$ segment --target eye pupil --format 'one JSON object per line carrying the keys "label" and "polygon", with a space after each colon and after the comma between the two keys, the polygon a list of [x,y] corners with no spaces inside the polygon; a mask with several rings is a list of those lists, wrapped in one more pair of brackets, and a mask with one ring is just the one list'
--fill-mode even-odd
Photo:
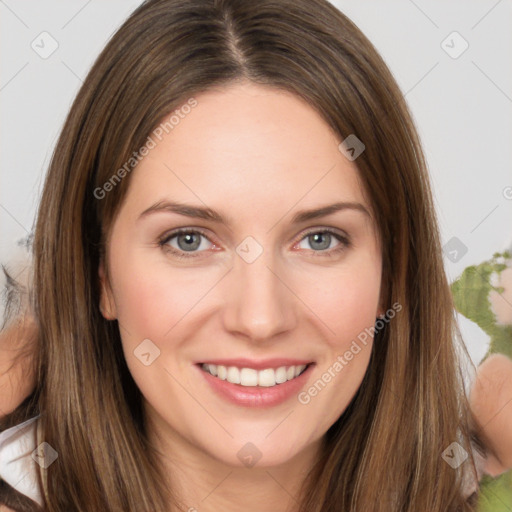
{"label": "eye pupil", "polygon": [[[193,250],[197,249],[200,244],[200,240],[195,233],[186,233],[188,234],[179,235],[177,238],[178,245],[181,249],[186,251]],[[185,245],[183,247],[181,243],[183,241],[185,241]],[[196,237],[195,241],[192,239]]]}
{"label": "eye pupil", "polygon": [[[318,249],[328,249],[330,244],[330,236],[332,236],[328,233],[316,233],[312,235],[310,235],[310,240],[312,239],[313,240],[312,245],[314,248],[314,244],[319,242],[320,243],[320,247],[315,247]],[[322,242],[322,238],[324,239],[323,244]]]}

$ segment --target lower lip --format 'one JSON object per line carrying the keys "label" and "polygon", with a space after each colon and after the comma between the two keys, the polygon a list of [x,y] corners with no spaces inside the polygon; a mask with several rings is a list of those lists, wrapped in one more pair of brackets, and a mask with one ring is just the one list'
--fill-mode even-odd
{"label": "lower lip", "polygon": [[288,400],[292,397],[297,395],[304,386],[313,368],[314,364],[312,363],[304,370],[302,374],[293,379],[271,387],[245,386],[238,384],[233,384],[225,380],[220,379],[203,370],[200,365],[196,365],[199,371],[217,394],[223,398],[237,405],[251,407],[258,407],[262,408],[276,406]]}

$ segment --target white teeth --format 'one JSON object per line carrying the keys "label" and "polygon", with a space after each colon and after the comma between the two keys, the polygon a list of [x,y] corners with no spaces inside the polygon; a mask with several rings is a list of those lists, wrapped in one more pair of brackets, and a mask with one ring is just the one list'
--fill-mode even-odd
{"label": "white teeth", "polygon": [[279,367],[275,372],[275,381],[277,384],[282,383],[287,381],[287,374],[286,367]]}
{"label": "white teeth", "polygon": [[[227,374],[227,368],[224,366],[217,365],[217,374],[218,378],[222,380],[226,380]],[[204,369],[204,366],[203,367]]]}
{"label": "white teeth", "polygon": [[305,369],[306,365],[301,365],[296,367],[295,368],[295,377],[299,376],[301,372]]}
{"label": "white teeth", "polygon": [[271,387],[283,383],[300,375],[305,370],[306,365],[291,366],[289,367],[283,366],[276,369],[271,368],[260,370],[259,371],[251,368],[240,368],[233,366],[227,367],[222,365],[206,364],[206,363],[201,366],[203,370],[222,380],[226,380],[231,383],[235,384],[239,384],[243,386],[250,386]]}
{"label": "white teeth", "polygon": [[258,384],[258,371],[254,369],[246,368],[242,368],[240,372],[240,381],[241,385],[248,386],[257,386]]}
{"label": "white teeth", "polygon": [[228,366],[226,380],[231,383],[238,384],[240,384],[240,372],[238,368],[233,366],[229,367]]}
{"label": "white teeth", "polygon": [[275,385],[276,384],[275,377],[275,370],[273,369],[265,369],[260,371],[259,370],[258,379],[258,385],[262,387],[270,387]]}

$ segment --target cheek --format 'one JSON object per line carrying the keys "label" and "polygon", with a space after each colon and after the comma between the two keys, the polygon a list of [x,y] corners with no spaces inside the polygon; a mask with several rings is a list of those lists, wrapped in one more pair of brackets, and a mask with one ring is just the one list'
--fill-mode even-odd
{"label": "cheek", "polygon": [[207,284],[201,285],[201,281],[195,274],[178,270],[172,271],[165,265],[148,264],[148,260],[142,251],[124,258],[112,274],[115,285],[114,295],[120,327],[124,327],[131,337],[140,337],[160,340],[182,319],[201,296],[201,291]]}
{"label": "cheek", "polygon": [[332,268],[323,276],[317,272],[315,279],[305,284],[303,291],[309,290],[307,297],[308,304],[323,324],[328,327],[326,341],[329,347],[323,353],[308,386],[298,397],[299,402],[316,422],[320,422],[319,431],[327,430],[343,413],[359,388],[368,367],[373,341],[373,330],[379,305],[381,274],[380,260],[369,255],[350,262],[334,274]]}
{"label": "cheek", "polygon": [[325,339],[327,343],[308,385],[298,397],[300,406],[315,425],[315,432],[323,432],[330,428],[346,409],[361,385],[368,366],[372,350],[374,327],[379,298],[380,281],[371,273],[365,275],[361,274],[349,273],[337,276],[340,278],[325,283],[324,294],[317,291],[318,295],[310,300],[317,300],[319,318],[329,327],[328,335]]}
{"label": "cheek", "polygon": [[125,252],[122,258],[112,252],[112,261],[117,263],[111,268],[112,281],[115,285],[114,290],[114,297],[125,359],[131,374],[140,390],[150,403],[179,403],[183,398],[183,392],[166,370],[175,373],[170,359],[179,347],[179,341],[174,341],[173,327],[179,328],[184,317],[197,300],[197,287],[185,273],[173,272],[161,265],[151,264],[142,251]]}
{"label": "cheek", "polygon": [[328,329],[330,343],[338,349],[343,349],[343,347],[367,328],[374,325],[379,304],[381,276],[381,269],[378,259],[367,257],[341,267],[336,272],[332,267],[324,272],[316,272],[314,276],[303,282],[301,297],[304,297],[304,301],[325,325]]}
{"label": "cheek", "polygon": [[300,411],[306,422],[311,424],[313,432],[322,434],[328,430],[340,417],[345,411],[360,387],[367,369],[371,352],[371,342],[365,346],[359,344],[358,352],[347,351],[351,354],[351,360],[347,359],[344,353],[332,358],[325,364],[315,369],[315,374],[310,380],[309,384],[299,393],[297,398],[299,403]]}

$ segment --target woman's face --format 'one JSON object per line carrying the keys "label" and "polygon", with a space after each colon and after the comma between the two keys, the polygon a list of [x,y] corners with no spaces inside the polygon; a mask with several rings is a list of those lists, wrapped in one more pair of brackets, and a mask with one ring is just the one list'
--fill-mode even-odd
{"label": "woman's face", "polygon": [[[252,84],[234,85],[195,96],[197,104],[183,115],[173,129],[160,130],[154,146],[133,171],[127,195],[112,228],[108,244],[109,284],[100,266],[103,287],[101,308],[105,317],[118,319],[126,362],[145,399],[146,413],[169,435],[229,465],[274,465],[287,461],[320,439],[347,407],[361,383],[369,362],[373,339],[367,333],[378,315],[381,278],[380,246],[369,204],[365,201],[356,166],[338,150],[341,141],[314,110],[294,94]],[[330,210],[329,206],[347,202],[346,208]]]}

